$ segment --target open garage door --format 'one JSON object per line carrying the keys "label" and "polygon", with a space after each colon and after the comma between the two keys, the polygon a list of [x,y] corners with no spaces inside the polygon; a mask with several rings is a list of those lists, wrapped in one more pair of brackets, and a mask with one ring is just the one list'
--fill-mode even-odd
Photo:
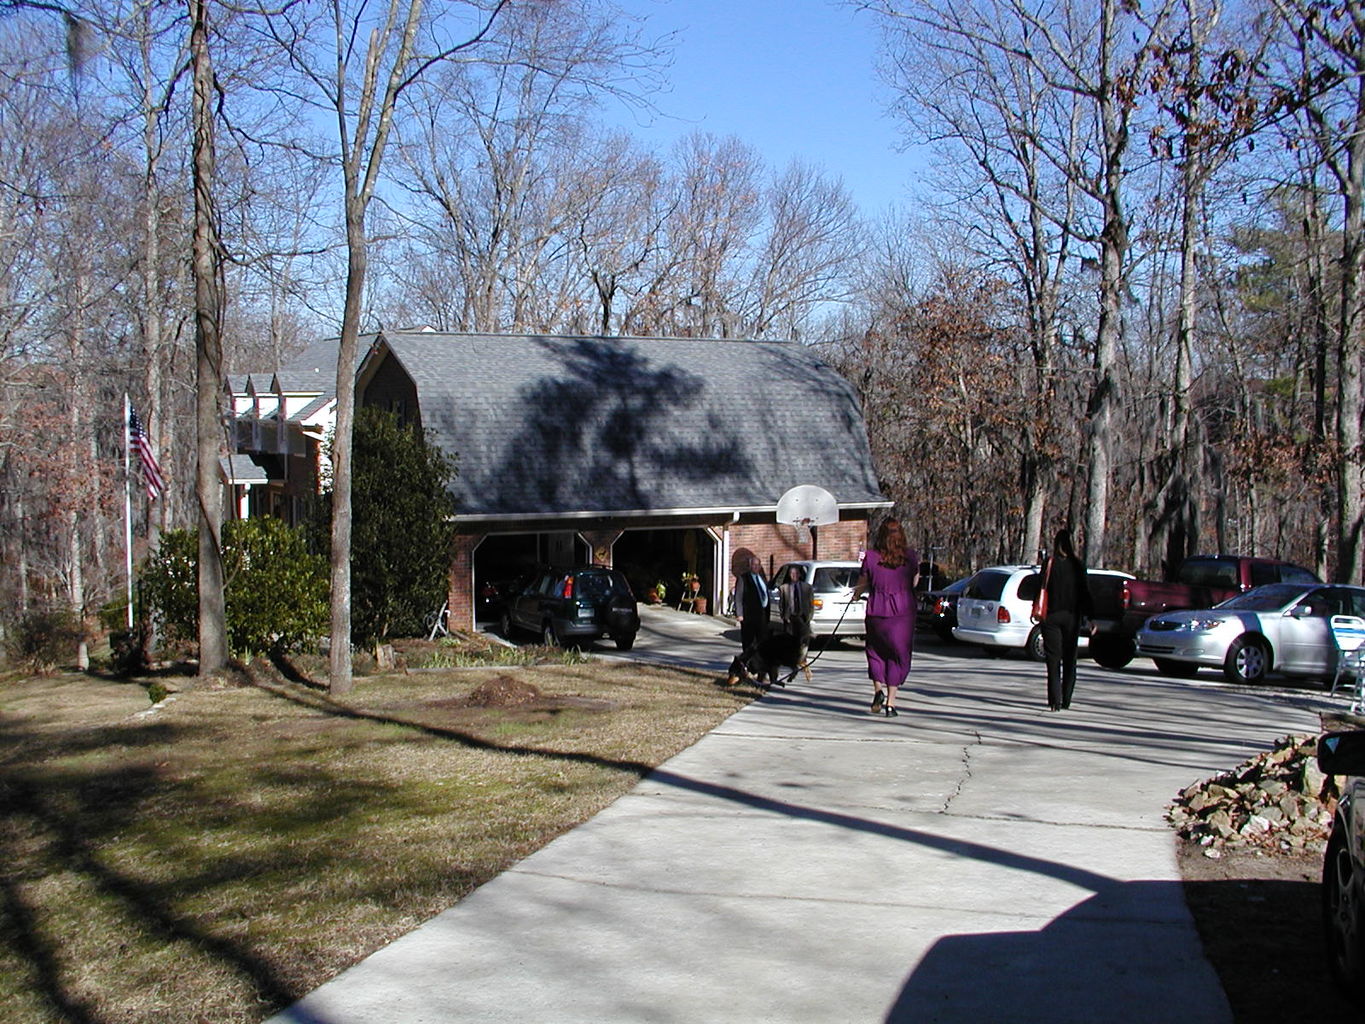
{"label": "open garage door", "polygon": [[590,561],[590,550],[573,532],[564,531],[551,533],[493,534],[484,537],[474,550],[473,567],[476,622],[494,622],[501,613],[500,599],[509,587],[543,565],[570,567]]}
{"label": "open garage door", "polygon": [[647,593],[659,582],[667,587],[667,603],[676,607],[681,596],[684,573],[696,574],[701,583],[701,594],[709,599],[710,610],[714,611],[717,591],[716,572],[716,541],[708,531],[702,528],[675,528],[671,529],[627,529],[617,540],[613,548],[613,564],[626,575],[637,598],[643,602]]}

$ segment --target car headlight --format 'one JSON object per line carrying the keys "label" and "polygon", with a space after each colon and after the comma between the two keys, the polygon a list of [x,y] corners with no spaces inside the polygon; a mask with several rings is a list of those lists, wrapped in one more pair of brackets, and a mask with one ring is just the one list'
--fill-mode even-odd
{"label": "car headlight", "polygon": [[1211,631],[1216,629],[1224,624],[1225,620],[1215,617],[1210,618],[1197,618],[1188,620],[1180,627],[1188,631]]}

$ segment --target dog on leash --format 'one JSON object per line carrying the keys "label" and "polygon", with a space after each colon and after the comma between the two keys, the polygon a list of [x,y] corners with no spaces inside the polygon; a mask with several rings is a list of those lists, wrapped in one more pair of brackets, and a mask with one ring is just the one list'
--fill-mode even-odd
{"label": "dog on leash", "polygon": [[[755,647],[744,651],[731,662],[726,684],[732,686],[741,681],[757,683],[764,690],[774,685],[783,686],[798,671],[804,671],[807,683],[812,679],[809,664],[798,638],[787,633],[770,633],[761,639]],[[783,668],[790,669],[790,674],[784,679],[778,679]]]}

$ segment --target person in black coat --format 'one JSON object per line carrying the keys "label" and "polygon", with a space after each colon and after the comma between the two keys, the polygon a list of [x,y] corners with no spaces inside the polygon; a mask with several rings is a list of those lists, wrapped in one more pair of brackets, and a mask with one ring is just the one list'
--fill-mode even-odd
{"label": "person in black coat", "polygon": [[1070,707],[1075,686],[1078,640],[1083,620],[1091,614],[1091,596],[1088,588],[1086,566],[1075,553],[1070,531],[1064,528],[1055,535],[1052,552],[1043,571],[1043,586],[1047,595],[1046,613],[1041,624],[1047,670],[1048,710],[1057,711]]}
{"label": "person in black coat", "polygon": [[743,652],[753,652],[769,631],[771,599],[768,589],[762,574],[762,564],[756,556],[750,556],[747,572],[736,573],[735,610],[741,626],[741,644]]}

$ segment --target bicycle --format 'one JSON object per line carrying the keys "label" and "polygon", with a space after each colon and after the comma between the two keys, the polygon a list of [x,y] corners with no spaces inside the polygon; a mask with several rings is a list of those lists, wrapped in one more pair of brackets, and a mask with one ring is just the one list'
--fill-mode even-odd
{"label": "bicycle", "polygon": [[448,623],[449,613],[449,606],[447,601],[439,610],[427,616],[424,621],[424,626],[428,632],[428,641],[433,641],[438,635],[444,637],[449,635]]}

